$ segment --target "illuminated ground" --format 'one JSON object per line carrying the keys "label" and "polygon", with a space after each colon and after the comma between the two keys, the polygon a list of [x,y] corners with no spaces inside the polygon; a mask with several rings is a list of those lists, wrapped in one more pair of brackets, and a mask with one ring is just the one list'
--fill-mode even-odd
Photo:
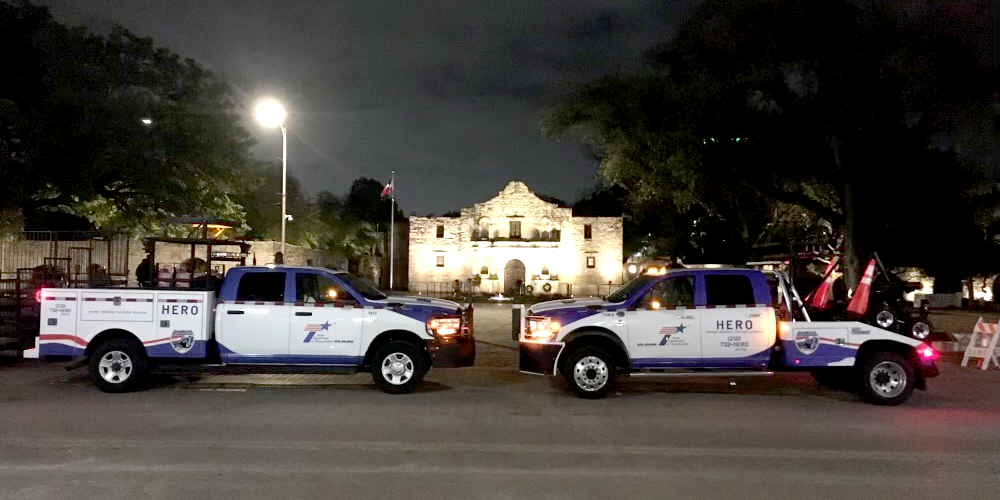
{"label": "illuminated ground", "polygon": [[734,388],[725,380],[629,381],[620,394],[598,401],[581,401],[543,379],[515,372],[508,307],[477,309],[480,367],[430,372],[426,387],[416,394],[393,396],[376,391],[368,376],[300,376],[233,380],[160,376],[148,391],[119,395],[101,394],[84,380],[82,371],[66,372],[59,366],[28,363],[0,366],[0,499],[103,498],[107,499],[398,498],[407,499],[624,498],[997,498],[1000,481],[1000,371],[962,370],[952,358],[941,363],[942,375],[900,408],[868,406],[852,395],[818,388],[808,375],[794,374],[768,379],[739,380]]}

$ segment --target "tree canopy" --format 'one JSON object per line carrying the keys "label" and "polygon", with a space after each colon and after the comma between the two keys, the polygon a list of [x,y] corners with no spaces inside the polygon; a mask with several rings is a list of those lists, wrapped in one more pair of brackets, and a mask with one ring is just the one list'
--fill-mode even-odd
{"label": "tree canopy", "polygon": [[[280,239],[281,231],[280,195],[282,178],[280,165],[256,160],[251,153],[252,140],[240,122],[247,111],[229,86],[219,77],[196,64],[118,26],[105,36],[55,22],[46,8],[22,0],[0,4],[0,144],[0,238],[13,238],[26,226],[41,229],[78,229],[82,220],[93,227],[130,230],[139,234],[166,234],[185,230],[166,223],[178,215],[212,216],[237,221],[248,239]],[[389,219],[389,199],[379,199],[380,182],[368,178],[357,179],[344,199],[326,191],[311,199],[292,175],[287,176],[287,211],[294,219],[287,224],[286,241],[296,245],[340,251],[349,258],[371,255]]]}
{"label": "tree canopy", "polygon": [[0,85],[0,123],[8,153],[0,159],[3,196],[29,214],[39,211],[70,213],[85,218],[98,227],[132,228],[142,230],[161,230],[166,217],[187,214],[208,214],[243,221],[243,210],[233,198],[244,171],[253,164],[250,135],[239,125],[242,108],[230,89],[220,78],[196,64],[119,27],[104,36],[54,22],[46,9],[23,1],[12,4],[0,2]]}
{"label": "tree canopy", "polygon": [[995,76],[982,40],[989,39],[989,6],[980,2],[928,2],[915,8],[887,2],[780,0],[707,0],[668,43],[650,51],[650,65],[639,75],[609,75],[576,91],[550,109],[543,120],[543,132],[552,137],[579,133],[600,159],[603,179],[626,188],[632,208],[649,214],[649,206],[673,206],[664,212],[675,219],[704,220],[741,241],[747,250],[778,230],[788,236],[820,235],[832,232],[843,235],[851,268],[872,249],[891,255],[896,263],[932,267],[962,243],[986,244],[990,217],[983,210],[994,201],[987,181],[991,109],[996,91]]}

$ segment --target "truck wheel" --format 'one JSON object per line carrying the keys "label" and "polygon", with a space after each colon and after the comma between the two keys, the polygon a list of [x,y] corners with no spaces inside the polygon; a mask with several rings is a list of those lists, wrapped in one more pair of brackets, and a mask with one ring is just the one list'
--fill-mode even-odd
{"label": "truck wheel", "polygon": [[850,391],[854,389],[854,378],[849,368],[817,368],[810,370],[810,373],[819,385],[831,389],[845,391]]}
{"label": "truck wheel", "polygon": [[94,384],[103,392],[114,393],[127,392],[135,389],[141,384],[147,368],[146,360],[143,352],[134,342],[122,339],[116,339],[101,344],[91,355],[89,361],[89,371]]}
{"label": "truck wheel", "polygon": [[582,347],[572,352],[563,368],[563,376],[577,396],[587,399],[595,399],[603,397],[615,384],[615,366],[612,356],[597,347]]}
{"label": "truck wheel", "polygon": [[870,403],[891,406],[900,404],[906,400],[913,392],[916,380],[913,368],[902,356],[889,352],[879,352],[868,357],[862,366],[860,373],[860,391],[863,398]]}
{"label": "truck wheel", "polygon": [[412,344],[408,342],[395,340],[388,343],[378,349],[373,358],[371,370],[374,381],[382,390],[388,393],[408,393],[417,388],[422,382],[423,377],[427,370],[423,357],[418,349]]}

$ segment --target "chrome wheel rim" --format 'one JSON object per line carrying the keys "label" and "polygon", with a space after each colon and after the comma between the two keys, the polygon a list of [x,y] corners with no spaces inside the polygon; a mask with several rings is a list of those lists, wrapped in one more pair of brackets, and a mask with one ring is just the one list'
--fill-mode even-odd
{"label": "chrome wheel rim", "polygon": [[102,356],[98,365],[98,371],[103,380],[107,382],[116,384],[125,382],[133,373],[134,367],[132,360],[124,351],[109,351]]}
{"label": "chrome wheel rim", "polygon": [[385,380],[394,385],[401,385],[411,380],[415,371],[415,367],[414,363],[410,357],[403,353],[397,352],[389,355],[384,358],[381,366],[381,372]]}
{"label": "chrome wheel rim", "polygon": [[928,337],[930,333],[930,327],[926,322],[919,321],[914,323],[911,330],[912,335],[914,338],[922,340]]}
{"label": "chrome wheel rim", "polygon": [[870,386],[877,395],[887,398],[895,397],[902,393],[906,386],[907,382],[907,377],[905,371],[899,364],[889,361],[883,361],[874,367],[869,374],[869,382]]}
{"label": "chrome wheel rim", "polygon": [[606,384],[609,378],[609,367],[601,358],[594,356],[588,356],[579,360],[574,367],[574,379],[578,387],[586,391],[591,392],[597,391],[603,388]]}

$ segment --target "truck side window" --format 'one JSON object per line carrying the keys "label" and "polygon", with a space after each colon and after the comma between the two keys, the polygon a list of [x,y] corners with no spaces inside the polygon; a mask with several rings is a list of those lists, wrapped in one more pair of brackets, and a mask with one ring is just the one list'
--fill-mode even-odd
{"label": "truck side window", "polygon": [[637,305],[637,308],[641,308],[653,310],[672,308],[680,306],[690,306],[694,304],[694,279],[691,275],[666,279],[657,284],[647,292]]}
{"label": "truck side window", "polygon": [[755,303],[753,289],[750,279],[744,275],[705,275],[705,281],[707,300],[707,305],[746,305]]}
{"label": "truck side window", "polygon": [[685,276],[665,280],[668,284],[666,297],[669,307],[690,306],[694,305],[694,276]]}
{"label": "truck side window", "polygon": [[251,272],[243,275],[238,288],[236,300],[251,301],[280,302],[284,301],[285,272]]}
{"label": "truck side window", "polygon": [[296,301],[306,303],[327,302],[331,302],[335,300],[352,300],[351,296],[347,294],[329,278],[325,276],[314,274],[296,274]]}

